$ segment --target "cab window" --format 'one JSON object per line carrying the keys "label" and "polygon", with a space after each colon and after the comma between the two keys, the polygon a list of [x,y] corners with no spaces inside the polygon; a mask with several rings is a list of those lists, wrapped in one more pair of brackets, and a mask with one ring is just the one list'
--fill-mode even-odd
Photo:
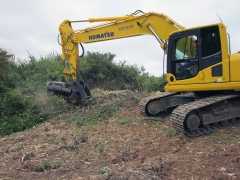
{"label": "cab window", "polygon": [[210,27],[204,28],[201,29],[202,45],[202,57],[205,57],[210,56],[217,53],[221,51],[220,37],[219,32],[218,26],[214,26]]}
{"label": "cab window", "polygon": [[196,76],[198,72],[198,61],[197,48],[195,44],[194,46],[195,41],[197,41],[197,36],[193,35],[191,36],[186,36],[178,37],[174,39],[172,56],[173,64],[176,66],[173,66],[174,68],[173,72],[175,72],[175,76],[177,80],[186,79]]}

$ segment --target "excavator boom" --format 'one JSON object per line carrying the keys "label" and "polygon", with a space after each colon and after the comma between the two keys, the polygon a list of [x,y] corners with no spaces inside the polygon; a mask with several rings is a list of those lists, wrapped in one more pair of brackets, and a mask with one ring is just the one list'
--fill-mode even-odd
{"label": "excavator boom", "polygon": [[[60,37],[60,44],[62,48],[62,59],[65,65],[63,72],[65,76],[66,82],[57,82],[53,81],[47,82],[47,91],[52,92],[59,95],[64,97],[68,101],[75,103],[79,103],[82,101],[88,101],[92,99],[90,91],[86,82],[81,79],[80,65],[80,60],[83,55],[79,56],[79,43],[81,46],[84,53],[84,50],[82,44],[87,43],[91,43],[103,41],[137,36],[144,35],[154,35],[159,42],[163,50],[168,41],[169,34],[179,30],[184,29],[184,27],[165,15],[153,12],[144,13],[141,11],[137,11],[129,15],[112,17],[94,18],[90,18],[87,20],[74,21],[66,20],[61,23],[59,27]],[[104,22],[101,24],[89,27],[79,30],[73,30],[72,23],[80,23],[83,22]]]}
{"label": "excavator boom", "polygon": [[[65,68],[64,72],[66,79],[77,79],[77,74],[76,70],[79,65],[79,60],[78,62],[79,55],[78,44],[99,42],[102,41],[131,37],[143,35],[153,35],[157,38],[160,43],[162,48],[164,48],[164,43],[168,43],[169,34],[179,30],[185,29],[184,27],[165,15],[152,12],[146,13],[142,13],[141,11],[137,11],[131,15],[119,16],[115,17],[95,18],[89,18],[88,20],[72,21],[66,20],[61,23],[59,27],[60,36],[62,47],[62,57],[63,61],[67,61],[70,65],[69,69]],[[80,30],[73,30],[71,24],[79,22],[77,23],[86,22],[106,22],[95,26],[88,27]]]}

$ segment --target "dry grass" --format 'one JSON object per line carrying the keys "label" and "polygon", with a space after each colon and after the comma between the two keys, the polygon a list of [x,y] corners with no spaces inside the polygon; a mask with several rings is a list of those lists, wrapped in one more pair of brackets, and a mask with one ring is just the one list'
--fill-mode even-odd
{"label": "dry grass", "polygon": [[[39,125],[31,129],[8,136],[0,139],[0,151],[1,159],[0,166],[1,170],[0,175],[0,179],[115,179],[214,179],[240,179],[240,138],[239,133],[240,127],[230,127],[219,131],[210,135],[197,138],[189,138],[183,135],[176,135],[169,121],[169,117],[163,118],[152,118],[142,117],[138,111],[137,106],[138,100],[146,95],[130,91],[125,91],[109,92],[98,89],[93,91],[94,101],[72,110],[67,113],[60,114],[54,117],[47,122]],[[86,120],[91,120],[92,117],[94,123],[82,124],[80,122]]]}

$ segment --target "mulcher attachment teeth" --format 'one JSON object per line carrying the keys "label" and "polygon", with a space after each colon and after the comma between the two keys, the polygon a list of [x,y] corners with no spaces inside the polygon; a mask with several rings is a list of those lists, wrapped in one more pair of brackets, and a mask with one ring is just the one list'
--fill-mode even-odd
{"label": "mulcher attachment teeth", "polygon": [[82,81],[79,82],[75,81],[66,82],[48,81],[46,85],[47,92],[50,93],[57,95],[64,98],[67,102],[70,102],[74,104],[78,104],[81,102],[91,101],[92,100],[92,96],[89,89],[87,84]]}

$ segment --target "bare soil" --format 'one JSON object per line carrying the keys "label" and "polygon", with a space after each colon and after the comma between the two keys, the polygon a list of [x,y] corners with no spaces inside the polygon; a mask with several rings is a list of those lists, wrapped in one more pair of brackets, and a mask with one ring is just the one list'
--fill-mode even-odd
{"label": "bare soil", "polygon": [[[119,180],[162,179],[171,180],[169,179],[200,180],[206,179],[221,180],[240,179],[240,127],[238,126],[225,128],[206,136],[195,138],[191,138],[187,137],[182,134],[176,134],[169,121],[169,116],[165,118],[152,118],[140,116],[137,106],[137,102],[145,95],[129,91],[107,92],[98,90],[94,92],[95,98],[94,102],[90,105],[84,105],[67,112],[59,114],[53,117],[46,122],[23,132],[16,133],[10,136],[0,138],[0,179],[56,179],[79,180]],[[76,118],[85,117],[90,116],[100,120],[98,123],[89,124],[81,126],[77,124]],[[114,107],[114,113],[107,111],[99,113],[99,109],[105,108],[108,103]]]}

